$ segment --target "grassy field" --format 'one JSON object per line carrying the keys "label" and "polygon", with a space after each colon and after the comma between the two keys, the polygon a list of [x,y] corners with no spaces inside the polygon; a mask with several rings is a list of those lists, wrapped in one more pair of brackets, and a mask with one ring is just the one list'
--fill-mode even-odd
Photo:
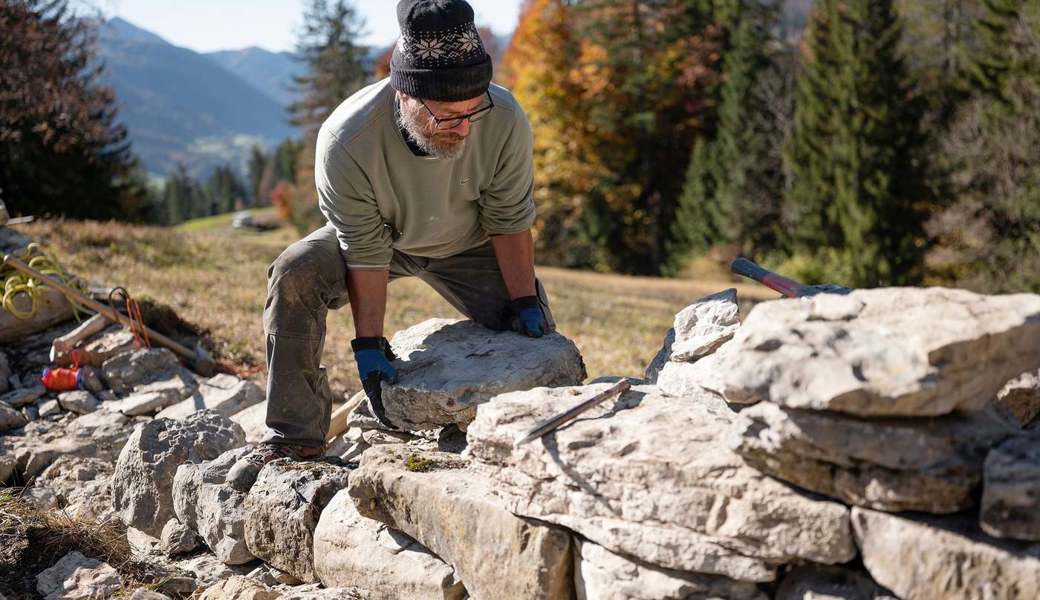
{"label": "grassy field", "polygon": [[[111,286],[122,285],[137,297],[149,297],[173,307],[183,318],[210,331],[221,356],[239,365],[263,365],[264,345],[261,317],[265,302],[267,266],[298,236],[287,228],[263,233],[240,232],[229,228],[230,217],[217,217],[171,229],[96,222],[40,221],[18,229],[44,243],[68,270],[89,280]],[[694,281],[607,275],[540,267],[537,272],[547,288],[560,331],[575,341],[582,352],[591,378],[607,375],[639,376],[657,351],[675,313],[699,297],[734,285],[728,280]],[[391,284],[386,325],[387,338],[397,331],[432,317],[459,317],[458,313],[421,281],[407,278]],[[346,309],[330,314],[325,360],[334,390],[351,393],[359,389],[349,343],[354,336],[350,312]],[[777,297],[758,285],[737,284],[738,291],[745,301]]]}

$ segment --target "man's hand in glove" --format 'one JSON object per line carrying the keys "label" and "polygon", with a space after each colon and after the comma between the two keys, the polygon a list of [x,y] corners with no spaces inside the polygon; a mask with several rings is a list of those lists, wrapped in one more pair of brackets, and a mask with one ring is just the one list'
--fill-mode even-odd
{"label": "man's hand in glove", "polygon": [[398,375],[391,362],[396,359],[386,339],[382,337],[373,338],[358,338],[352,341],[352,345],[362,385],[367,397],[370,411],[384,426],[395,430],[397,428],[387,419],[381,397],[381,382],[395,383]]}
{"label": "man's hand in glove", "polygon": [[532,295],[514,299],[511,304],[514,316],[513,329],[529,337],[539,338],[548,333],[548,325],[537,296]]}

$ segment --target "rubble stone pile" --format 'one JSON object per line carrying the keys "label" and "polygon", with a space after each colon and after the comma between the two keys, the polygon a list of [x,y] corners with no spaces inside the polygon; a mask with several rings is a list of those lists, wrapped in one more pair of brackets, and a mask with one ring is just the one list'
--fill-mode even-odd
{"label": "rubble stone pile", "polygon": [[705,297],[682,311],[641,381],[539,439],[516,443],[532,426],[612,387],[618,376],[588,382],[578,347],[558,332],[539,340],[439,318],[419,324],[393,337],[401,379],[383,390],[391,430],[367,413],[360,395],[353,398],[324,459],[298,463],[284,459],[267,464],[248,490],[224,482],[230,467],[262,438],[265,404],[258,384],[229,375],[200,378],[163,349],[136,348],[129,334],[110,326],[85,343],[106,358],[99,371],[103,390],[55,394],[36,384],[53,340],[77,327],[72,322],[26,337],[0,350],[0,479],[31,501],[81,519],[119,521],[136,558],[165,573],[153,589],[128,590],[120,567],[74,551],[59,558],[36,578],[38,597],[369,599],[734,599],[1034,599],[1040,586],[1040,318],[1040,295],[983,296],[960,290],[901,288],[760,303],[742,321],[734,289]]}

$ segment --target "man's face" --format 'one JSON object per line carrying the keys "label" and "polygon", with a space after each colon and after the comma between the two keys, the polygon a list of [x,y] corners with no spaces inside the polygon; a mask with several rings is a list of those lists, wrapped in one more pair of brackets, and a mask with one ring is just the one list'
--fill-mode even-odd
{"label": "man's face", "polygon": [[449,119],[456,116],[469,114],[481,107],[485,100],[484,94],[469,100],[454,102],[422,101],[400,93],[400,115],[399,124],[405,129],[420,148],[427,153],[438,158],[454,159],[460,156],[465,146],[465,141],[470,132],[471,124],[466,118],[451,128],[439,127],[434,118]]}

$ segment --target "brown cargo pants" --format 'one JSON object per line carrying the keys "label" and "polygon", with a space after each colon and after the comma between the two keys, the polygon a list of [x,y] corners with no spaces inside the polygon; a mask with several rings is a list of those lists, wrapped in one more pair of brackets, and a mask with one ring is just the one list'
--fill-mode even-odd
{"label": "brown cargo pants", "polygon": [[[265,331],[268,374],[267,394],[266,441],[322,447],[329,429],[333,396],[324,369],[320,364],[324,346],[328,311],[341,308],[349,303],[346,278],[347,268],[334,228],[327,225],[288,247],[271,265],[268,272],[268,294],[263,318]],[[390,281],[413,275],[426,282],[463,315],[491,329],[502,330],[511,328],[510,299],[491,244],[487,243],[457,255],[440,259],[417,257],[395,251],[389,271]],[[550,330],[556,329],[542,283],[537,282],[536,287]]]}

